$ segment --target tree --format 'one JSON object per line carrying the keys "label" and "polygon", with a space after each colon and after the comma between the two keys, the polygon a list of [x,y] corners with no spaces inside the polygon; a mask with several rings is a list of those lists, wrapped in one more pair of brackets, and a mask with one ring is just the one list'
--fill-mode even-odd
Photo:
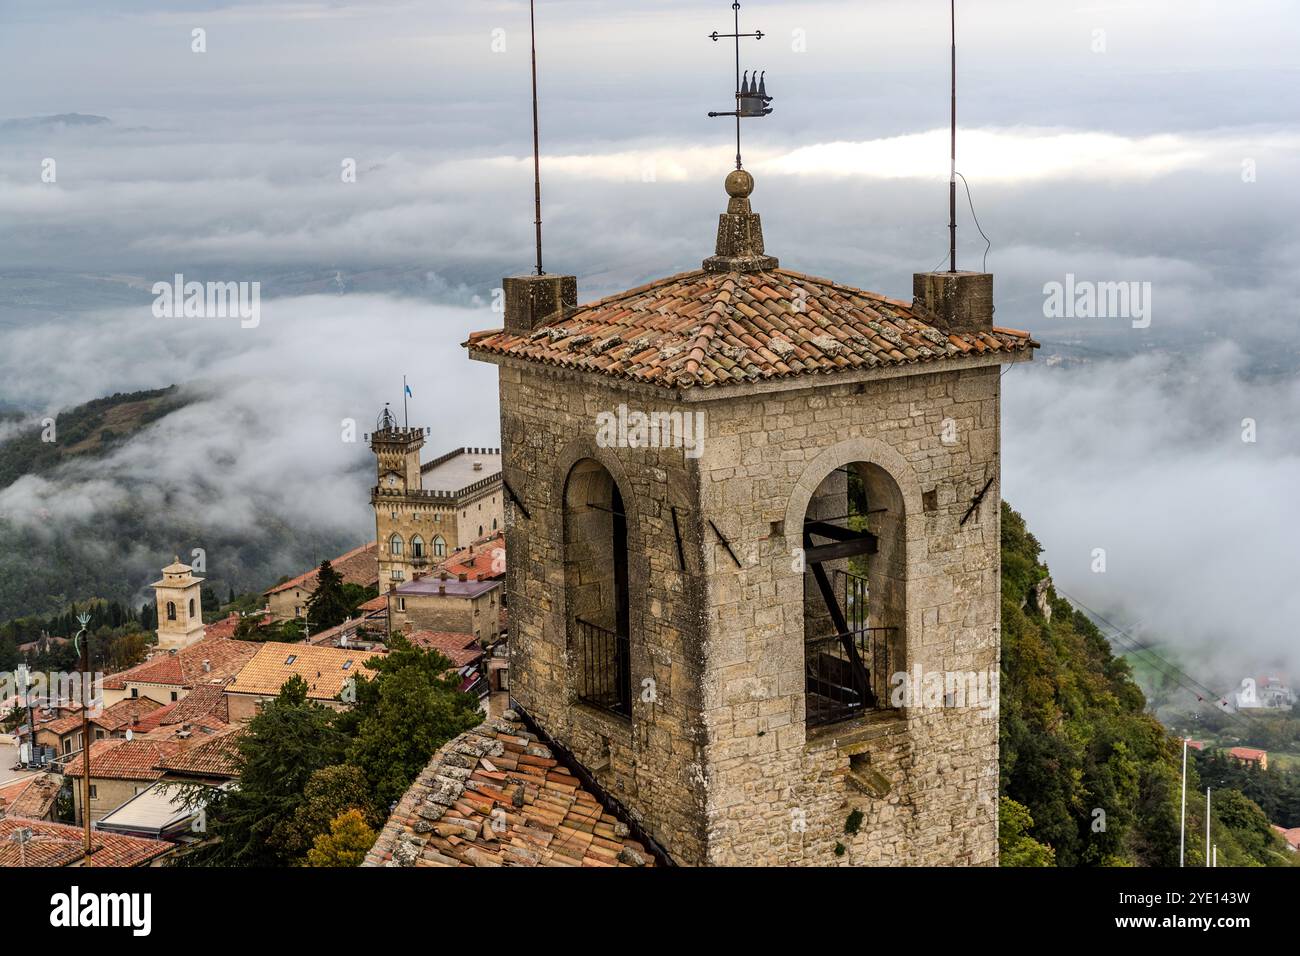
{"label": "tree", "polygon": [[376,832],[368,826],[362,812],[354,809],[338,815],[329,823],[329,833],[317,836],[312,849],[308,851],[306,865],[313,867],[355,867],[360,865],[376,839]]}
{"label": "tree", "polygon": [[287,856],[301,858],[309,851],[317,838],[329,832],[332,820],[349,810],[359,811],[368,827],[382,826],[383,818],[375,806],[365,776],[359,768],[344,763],[325,767],[313,773],[305,788],[302,801],[291,818],[277,834],[276,840]]}
{"label": "tree", "polygon": [[1034,824],[1029,809],[1005,796],[1000,798],[999,811],[999,845],[1000,867],[1049,867],[1055,865],[1055,854],[1051,847],[1038,842],[1028,835]]}
{"label": "tree", "polygon": [[356,734],[348,754],[349,762],[363,770],[377,802],[384,807],[399,799],[436,750],[452,738],[484,720],[476,699],[459,691],[459,680],[447,659],[439,653],[416,648],[398,636],[391,644],[389,656],[369,660],[366,666],[378,672],[374,679],[358,678],[356,684],[356,706],[340,718],[341,729]]}
{"label": "tree", "polygon": [[[238,866],[284,866],[295,862],[275,837],[283,832],[304,800],[306,786],[317,769],[341,762],[346,741],[334,725],[335,712],[307,699],[307,683],[297,675],[284,683],[278,696],[267,703],[251,721],[239,744],[240,781],[238,788],[214,794],[206,787],[208,830],[216,840],[198,849],[185,862],[190,865]],[[185,798],[192,805],[200,801],[191,792]]]}
{"label": "tree", "polygon": [[306,604],[306,619],[314,634],[342,623],[348,619],[350,608],[342,577],[332,566],[329,560],[324,560],[319,567],[316,587]]}

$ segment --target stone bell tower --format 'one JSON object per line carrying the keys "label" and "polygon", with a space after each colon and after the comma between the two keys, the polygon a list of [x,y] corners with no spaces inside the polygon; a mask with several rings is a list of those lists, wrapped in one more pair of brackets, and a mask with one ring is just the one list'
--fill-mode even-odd
{"label": "stone bell tower", "polygon": [[163,569],[163,578],[151,585],[155,590],[158,624],[157,630],[158,648],[164,650],[178,650],[196,642],[205,636],[201,603],[201,586],[204,579],[193,577],[191,567],[182,563],[177,556],[171,564]]}
{"label": "stone bell tower", "polygon": [[729,174],[715,252],[700,268],[579,307],[573,277],[533,277],[545,295],[506,294],[505,328],[471,335],[470,357],[499,365],[504,480],[511,491],[507,542],[513,701],[681,864],[693,865],[890,865],[995,864],[997,857],[999,594],[999,366],[1033,358],[1030,334],[993,326],[991,276],[960,273],[917,276],[913,298],[891,298],[784,268],[766,252],[749,172]]}

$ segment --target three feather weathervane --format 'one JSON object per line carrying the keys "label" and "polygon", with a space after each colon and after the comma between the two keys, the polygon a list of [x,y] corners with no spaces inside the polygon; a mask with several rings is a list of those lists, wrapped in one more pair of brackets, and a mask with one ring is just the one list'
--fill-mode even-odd
{"label": "three feather weathervane", "polygon": [[773,98],[766,93],[765,71],[741,71],[740,58],[740,39],[745,38],[761,39],[765,36],[761,30],[750,33],[741,33],[739,23],[740,2],[732,3],[734,18],[734,32],[730,34],[721,34],[715,31],[708,36],[715,42],[724,38],[733,38],[735,45],[735,58],[736,108],[731,111],[707,113],[709,117],[731,116],[736,118],[736,169],[742,168],[741,145],[741,120],[745,118],[756,118],[769,115],[772,111],[770,104]]}

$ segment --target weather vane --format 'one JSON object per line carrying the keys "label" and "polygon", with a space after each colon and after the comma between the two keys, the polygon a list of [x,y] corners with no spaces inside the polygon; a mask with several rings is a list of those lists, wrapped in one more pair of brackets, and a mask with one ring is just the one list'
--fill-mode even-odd
{"label": "weather vane", "polygon": [[740,3],[736,0],[732,5],[734,16],[734,34],[719,34],[716,30],[708,36],[715,42],[723,38],[733,38],[735,43],[735,56],[736,110],[724,112],[709,112],[708,117],[732,116],[736,117],[736,169],[742,169],[741,146],[741,119],[762,117],[771,114],[772,108],[768,105],[772,99],[765,91],[765,73],[745,71],[743,78],[741,73],[740,38],[763,39],[762,31],[741,34],[739,23]]}

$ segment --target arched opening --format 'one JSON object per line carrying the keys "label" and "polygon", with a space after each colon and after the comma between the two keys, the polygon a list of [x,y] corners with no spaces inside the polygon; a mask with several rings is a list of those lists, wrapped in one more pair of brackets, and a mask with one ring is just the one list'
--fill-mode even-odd
{"label": "arched opening", "polygon": [[564,537],[566,616],[570,658],[575,670],[576,696],[581,702],[630,718],[631,712],[630,636],[630,605],[628,589],[628,529],[623,496],[609,471],[596,460],[584,459],[575,464],[567,478],[564,495]]}
{"label": "arched opening", "polygon": [[425,546],[422,537],[417,534],[412,537],[411,542],[411,554],[413,558],[419,559],[425,557]]}
{"label": "arched opening", "polygon": [[389,540],[389,553],[393,556],[403,556],[404,544],[402,537],[397,534],[393,534]]}
{"label": "arched opening", "polygon": [[440,535],[433,538],[433,552],[435,557],[444,557],[446,554],[446,543],[444,538]]}
{"label": "arched opening", "polygon": [[195,617],[196,608],[195,601],[192,597],[189,601],[188,610],[190,619],[191,618]]}
{"label": "arched opening", "polygon": [[883,469],[869,462],[853,462],[835,469],[823,479],[807,504],[802,531],[804,554],[804,639],[806,722],[811,726],[836,722],[869,710],[890,708],[891,675],[906,668],[898,635],[904,620],[904,558],[905,536],[903,496],[895,480]]}
{"label": "arched opening", "polygon": [[172,621],[176,620],[176,608],[175,603],[168,601],[166,607],[166,615],[167,619]]}

